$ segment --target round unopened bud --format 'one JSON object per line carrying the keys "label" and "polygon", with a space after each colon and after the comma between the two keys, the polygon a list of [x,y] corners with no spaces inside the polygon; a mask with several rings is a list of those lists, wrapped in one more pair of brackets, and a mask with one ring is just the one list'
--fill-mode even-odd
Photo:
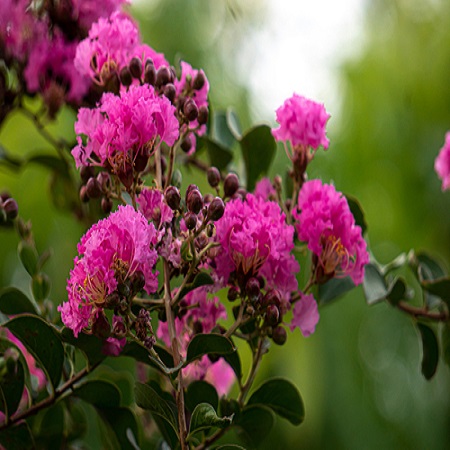
{"label": "round unopened bud", "polygon": [[134,168],[136,172],[143,172],[147,166],[147,165],[149,158],[149,154],[143,150],[138,152],[134,159]]}
{"label": "round unopened bud", "polygon": [[208,209],[207,218],[212,221],[216,221],[220,219],[224,215],[225,209],[225,205],[223,201],[220,197],[215,197],[211,202],[209,205]]}
{"label": "round unopened bud", "polygon": [[122,85],[126,87],[130,86],[132,83],[132,75],[128,67],[126,66],[122,68],[119,74],[119,78]]}
{"label": "round unopened bud", "polygon": [[227,299],[231,302],[235,301],[238,298],[239,294],[239,290],[237,287],[233,286],[229,288],[227,295]]}
{"label": "round unopened bud", "polygon": [[178,210],[180,206],[181,198],[180,193],[177,187],[173,186],[169,186],[165,191],[165,200],[168,206],[173,210]]}
{"label": "round unopened bud", "polygon": [[184,103],[183,110],[184,115],[189,122],[193,121],[197,119],[199,112],[198,108],[194,100],[190,99],[189,99]]}
{"label": "round unopened bud", "polygon": [[168,98],[171,103],[173,104],[176,96],[176,90],[175,86],[171,83],[169,83],[165,85],[163,92],[164,96]]}
{"label": "round unopened bud", "polygon": [[118,320],[114,323],[113,330],[114,336],[118,338],[122,338],[126,336],[127,330],[125,325],[122,321]]}
{"label": "round unopened bud", "polygon": [[18,215],[18,205],[16,201],[12,198],[8,198],[3,204],[3,208],[9,220],[14,220]]}
{"label": "round unopened bud", "polygon": [[203,326],[201,322],[197,320],[197,321],[194,322],[192,327],[194,335],[195,334],[199,334],[203,332]]}
{"label": "round unopened bud", "polygon": [[86,183],[89,179],[95,175],[94,168],[91,166],[82,166],[80,170],[80,175],[83,182]]}
{"label": "round unopened bud", "polygon": [[272,326],[276,326],[279,322],[280,316],[280,312],[278,307],[273,304],[272,304],[267,307],[266,314],[266,321],[268,325]]}
{"label": "round unopened bud", "polygon": [[186,226],[189,230],[193,230],[196,228],[197,222],[197,215],[191,212],[187,212],[184,216],[184,219]]}
{"label": "round unopened bud", "polygon": [[281,296],[278,290],[269,290],[264,296],[262,302],[264,307],[268,307],[270,305],[274,305],[278,307],[280,306],[281,302]]}
{"label": "round unopened bud", "polygon": [[97,176],[97,180],[100,185],[102,191],[104,192],[108,191],[110,183],[110,175],[106,172],[100,172]]}
{"label": "round unopened bud", "polygon": [[11,198],[11,196],[8,191],[4,191],[0,193],[0,201],[1,199],[0,203],[1,205],[1,202],[5,202],[7,199]]}
{"label": "round unopened bud", "polygon": [[195,240],[196,247],[200,250],[204,248],[208,245],[209,241],[208,236],[207,237],[206,233],[202,232]]}
{"label": "round unopened bud", "polygon": [[195,90],[199,90],[202,89],[205,84],[205,80],[206,81],[204,73],[202,71],[198,71],[193,81],[193,85],[192,85]]}
{"label": "round unopened bud", "polygon": [[287,333],[285,329],[281,326],[277,326],[277,327],[273,329],[272,336],[273,342],[278,345],[282,345],[286,343],[287,337]]}
{"label": "round unopened bud", "polygon": [[207,169],[207,180],[211,187],[217,187],[220,181],[221,177],[220,172],[216,167],[213,166]]}
{"label": "round unopened bud", "polygon": [[236,174],[232,173],[230,173],[225,177],[224,184],[224,190],[225,196],[230,197],[238,190],[239,186],[239,180]]}
{"label": "round unopened bud", "polygon": [[197,189],[192,189],[188,194],[186,198],[186,205],[189,211],[193,212],[194,214],[198,214],[201,210],[203,206],[203,198],[199,190]]}
{"label": "round unopened bud", "polygon": [[107,197],[103,197],[101,201],[101,207],[102,211],[106,214],[108,214],[111,212],[113,205],[112,201],[111,199]]}
{"label": "round unopened bud", "polygon": [[95,320],[92,324],[92,333],[101,339],[107,339],[111,334],[111,327],[107,318],[102,310],[98,310]]}
{"label": "round unopened bud", "polygon": [[85,185],[84,185],[80,187],[79,195],[81,202],[86,203],[89,201],[89,197],[87,193],[87,190]]}
{"label": "round unopened bud", "polygon": [[199,108],[197,122],[198,120],[199,125],[203,125],[207,123],[209,114],[207,106],[204,105]]}
{"label": "round unopened bud", "polygon": [[130,62],[129,65],[129,70],[132,76],[137,79],[140,79],[143,70],[142,63],[140,59],[136,57],[133,57]]}
{"label": "round unopened bud", "polygon": [[154,336],[147,336],[146,338],[145,336],[144,342],[143,340],[144,345],[147,349],[151,350],[156,342],[156,340]]}
{"label": "round unopened bud", "polygon": [[137,271],[132,275],[131,280],[132,287],[134,292],[139,292],[144,288],[145,284],[145,277],[142,271]]}
{"label": "round unopened bud", "polygon": [[192,140],[190,135],[188,133],[183,139],[180,146],[181,146],[181,149],[186,153],[190,151],[192,147]]}
{"label": "round unopened bud", "polygon": [[155,85],[156,77],[156,70],[153,62],[151,59],[147,59],[144,71],[144,79],[145,83],[152,85],[152,86]]}
{"label": "round unopened bud", "polygon": [[113,309],[117,307],[119,305],[120,301],[120,297],[117,291],[115,291],[110,294],[106,296],[104,305],[106,309]]}
{"label": "round unopened bud", "polygon": [[93,199],[98,198],[102,195],[102,189],[100,184],[97,179],[98,178],[91,177],[88,181],[86,185],[86,191],[88,196]]}
{"label": "round unopened bud", "polygon": [[165,85],[170,82],[171,78],[171,73],[169,68],[165,66],[162,66],[157,70],[156,75],[155,85],[158,89],[159,88]]}
{"label": "round unopened bud", "polygon": [[246,286],[246,292],[247,296],[251,299],[254,299],[258,297],[260,293],[260,286],[259,281],[257,278],[253,277],[247,281]]}

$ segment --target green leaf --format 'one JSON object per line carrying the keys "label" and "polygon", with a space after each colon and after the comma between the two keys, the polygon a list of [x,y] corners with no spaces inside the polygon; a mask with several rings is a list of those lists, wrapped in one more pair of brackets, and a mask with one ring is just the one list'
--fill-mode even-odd
{"label": "green leaf", "polygon": [[63,327],[60,333],[61,339],[65,342],[74,346],[82,351],[88,361],[90,367],[91,367],[103,361],[107,357],[102,351],[103,343],[100,339],[93,335],[89,335],[84,333],[80,333],[77,338],[73,335],[73,331],[69,328]]}
{"label": "green leaf", "polygon": [[223,355],[223,359],[228,363],[233,370],[236,376],[239,380],[242,379],[242,368],[240,358],[237,349],[231,353]]}
{"label": "green leaf", "polygon": [[233,146],[236,141],[236,139],[232,131],[229,126],[228,113],[224,111],[220,111],[213,114],[212,133],[212,139],[220,145],[225,148],[229,149]]}
{"label": "green leaf", "polygon": [[434,375],[436,371],[438,363],[439,357],[439,349],[437,339],[433,330],[425,324],[418,322],[417,325],[421,336],[423,353],[422,360],[422,373],[427,380],[430,380]]}
{"label": "green leaf", "polygon": [[0,432],[0,443],[5,449],[18,450],[25,450],[36,449],[35,444],[32,435],[28,426],[26,422],[20,422],[19,424],[13,427],[7,428]]}
{"label": "green leaf", "polygon": [[50,292],[51,286],[51,282],[47,274],[41,272],[34,275],[32,279],[32,292],[35,299],[38,302],[45,300],[48,296]]}
{"label": "green leaf", "polygon": [[45,410],[39,429],[39,441],[44,440],[47,448],[61,449],[63,443],[65,424],[65,408],[62,402],[60,402]]}
{"label": "green leaf", "polygon": [[[150,365],[155,368],[165,373],[160,364],[147,350],[135,342],[131,341],[126,344],[120,356],[126,356],[134,358],[137,361]],[[156,343],[153,347],[156,352],[159,356],[161,360],[168,369],[172,369],[174,367],[174,363],[172,355],[166,350],[161,346]]]}
{"label": "green leaf", "polygon": [[255,448],[267,437],[273,427],[275,419],[272,410],[264,406],[258,405],[251,405],[244,408],[238,420],[232,424],[238,426],[241,432],[240,434],[248,446]]}
{"label": "green leaf", "polygon": [[419,281],[430,280],[434,280],[442,278],[446,278],[447,274],[441,263],[434,258],[428,254],[423,252],[419,252],[410,256],[410,263],[417,272],[418,277]]}
{"label": "green leaf", "polygon": [[261,125],[250,129],[250,130],[245,133],[240,142],[241,149],[245,165],[247,181],[247,189],[249,192],[253,191],[257,180],[262,175],[267,174],[276,152],[276,144],[271,132],[270,126],[265,125]]}
{"label": "green leaf", "polygon": [[354,288],[355,288],[355,285],[350,277],[343,278],[333,278],[325,283],[318,286],[318,296],[320,304],[323,305],[327,304],[336,299],[342,296]]}
{"label": "green leaf", "polygon": [[240,140],[242,136],[242,131],[239,119],[235,111],[230,107],[228,107],[226,113],[226,123],[230,132],[236,140]]}
{"label": "green leaf", "polygon": [[385,299],[389,293],[384,277],[374,263],[370,263],[365,266],[365,275],[363,285],[363,287],[367,303],[371,305],[381,301]]}
{"label": "green leaf", "polygon": [[273,410],[275,413],[291,422],[294,426],[302,423],[304,419],[305,413],[303,402],[298,389],[288,380],[281,378],[274,378],[266,381],[252,394],[248,402],[249,405],[254,404],[258,404],[266,406]]}
{"label": "green leaf", "polygon": [[448,321],[443,324],[442,334],[442,338],[441,340],[443,348],[443,355],[445,363],[450,367],[450,322]]}
{"label": "green leaf", "polygon": [[233,154],[230,149],[211,139],[206,136],[204,136],[198,139],[198,148],[205,147],[207,151],[209,160],[211,165],[216,167],[220,170],[225,170],[233,158]]}
{"label": "green leaf", "polygon": [[195,380],[189,384],[186,391],[185,398],[186,405],[189,411],[193,412],[196,406],[202,403],[207,403],[211,405],[214,409],[218,409],[219,398],[216,390],[214,386],[207,382],[202,380]]}
{"label": "green leaf", "polygon": [[238,445],[230,444],[224,444],[226,445],[222,445],[214,447],[213,448],[212,450],[246,450],[245,448]]}
{"label": "green leaf", "polygon": [[19,258],[28,274],[31,276],[35,275],[37,272],[38,254],[34,245],[22,240],[18,245],[18,252]]}
{"label": "green leaf", "polygon": [[434,295],[439,297],[445,301],[450,307],[450,278],[440,278],[442,279],[437,279],[429,281],[422,281],[422,287],[427,291]]}
{"label": "green leaf", "polygon": [[150,412],[154,416],[158,416],[175,431],[176,435],[178,431],[177,419],[170,405],[159,395],[155,389],[147,384],[136,383],[135,388],[135,399],[138,406]]}
{"label": "green leaf", "polygon": [[0,338],[0,411],[7,413],[9,417],[15,413],[21,401],[25,385],[25,376],[28,370],[26,363],[22,354],[16,345],[4,338]]}
{"label": "green leaf", "polygon": [[182,290],[179,295],[179,298],[182,299],[186,294],[199,287],[207,285],[211,285],[214,284],[214,281],[207,271],[200,271],[195,277],[193,281],[185,286]]}
{"label": "green leaf", "polygon": [[137,443],[139,434],[138,426],[136,418],[133,413],[129,408],[122,407],[118,408],[97,408],[100,415],[105,422],[108,423],[112,431],[115,435],[122,450],[139,450],[139,447]]}
{"label": "green leaf", "polygon": [[396,278],[391,284],[387,298],[391,304],[395,305],[399,303],[401,300],[408,299],[409,295],[406,283],[402,278]]}
{"label": "green leaf", "polygon": [[8,287],[0,290],[0,311],[7,315],[15,315],[24,313],[39,314],[39,309],[36,303],[32,300],[28,298],[26,294],[14,287]]}
{"label": "green leaf", "polygon": [[231,341],[223,335],[211,333],[213,334],[199,334],[195,335],[188,345],[185,367],[193,361],[202,357],[203,355],[208,354],[224,355],[232,353],[235,349]]}
{"label": "green leaf", "polygon": [[355,220],[356,225],[360,226],[361,228],[362,234],[364,235],[367,229],[367,223],[365,219],[364,213],[360,204],[358,200],[354,197],[349,195],[345,195],[351,212]]}
{"label": "green leaf", "polygon": [[78,386],[73,391],[71,394],[99,408],[115,408],[120,406],[121,402],[121,394],[116,385],[108,381],[102,380],[89,380]]}
{"label": "green leaf", "polygon": [[4,324],[22,343],[42,367],[46,374],[48,379],[55,389],[58,385],[61,377],[64,360],[64,348],[55,329],[42,319],[36,316],[28,315],[24,314],[16,317]]}
{"label": "green leaf", "polygon": [[60,158],[52,155],[44,154],[39,154],[28,157],[25,163],[28,164],[32,163],[37,164],[50,169],[63,173],[68,173],[68,167],[66,162]]}
{"label": "green leaf", "polygon": [[189,430],[189,434],[193,434],[199,431],[208,429],[212,427],[222,428],[226,428],[231,425],[232,421],[232,417],[225,417],[219,418],[213,406],[207,403],[202,403],[196,406],[192,414],[191,419]]}

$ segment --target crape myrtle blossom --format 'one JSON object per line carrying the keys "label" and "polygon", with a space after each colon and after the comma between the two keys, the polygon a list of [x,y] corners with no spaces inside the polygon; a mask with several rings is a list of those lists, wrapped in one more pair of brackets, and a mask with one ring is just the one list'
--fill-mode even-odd
{"label": "crape myrtle blossom", "polygon": [[106,83],[111,73],[119,73],[122,68],[128,65],[133,57],[138,57],[144,64],[147,59],[151,59],[156,69],[162,66],[170,67],[163,54],[157,52],[147,45],[142,43],[137,26],[129,17],[117,11],[108,18],[101,18],[90,27],[89,36],[78,44],[74,61],[75,67],[81,75],[87,76],[101,84]]}
{"label": "crape myrtle blossom", "polygon": [[439,177],[442,181],[442,190],[444,191],[450,189],[450,132],[447,132],[446,134],[444,147],[443,145],[438,156],[435,161],[434,168]]}
{"label": "crape myrtle blossom", "polygon": [[139,209],[148,220],[153,222],[156,228],[160,228],[163,224],[171,222],[174,216],[173,211],[167,204],[161,191],[155,188],[144,188],[137,197],[137,202],[139,206]]}
{"label": "crape myrtle blossom", "polygon": [[364,277],[364,267],[369,261],[366,243],[362,236],[361,228],[356,224],[347,202],[343,194],[337,191],[333,185],[323,183],[317,179],[305,182],[298,196],[298,210],[293,210],[293,216],[297,221],[295,226],[300,240],[306,242],[309,250],[313,252],[315,256],[316,282],[322,282],[335,276],[341,277],[350,276],[356,285],[361,284]]}
{"label": "crape myrtle blossom", "polygon": [[[119,96],[109,93],[104,93],[96,109],[80,108],[75,126],[78,144],[72,151],[77,167],[86,166],[92,164],[102,166],[117,174],[126,173],[134,166],[136,159],[139,155],[146,161],[153,152],[157,140],[162,141],[171,147],[179,136],[179,124],[175,114],[175,108],[166,97],[157,95],[152,86],[146,84],[141,86],[131,86],[128,91],[122,91]],[[84,145],[81,135],[88,137]]]}
{"label": "crape myrtle blossom", "polygon": [[[185,355],[189,343],[196,333],[211,333],[219,320],[225,320],[227,316],[225,308],[220,302],[217,297],[210,297],[204,287],[200,287],[188,293],[183,299],[184,306],[187,308],[187,313],[181,317],[175,318],[175,327],[182,354]],[[212,363],[206,354],[201,359],[191,364],[183,369],[183,376],[188,383],[194,380],[204,380],[209,382],[217,389],[219,396],[227,394],[235,378],[234,373],[230,366],[221,357],[217,362]],[[163,341],[167,346],[171,345],[167,322],[160,322],[157,333],[157,337]]]}
{"label": "crape myrtle blossom", "polygon": [[153,224],[149,223],[140,212],[134,210],[131,206],[119,206],[118,210],[106,218],[93,225],[82,238],[78,246],[79,256],[74,259],[74,267],[71,271],[67,286],[68,296],[68,301],[58,307],[64,324],[73,330],[76,337],[83,329],[87,329],[102,311],[108,296],[116,291],[122,284],[131,282],[135,274],[142,274],[145,280],[144,290],[149,294],[155,292],[158,284],[157,275],[153,270],[157,257],[154,247],[156,243],[156,231]]}
{"label": "crape myrtle blossom", "polygon": [[325,127],[330,115],[326,112],[325,107],[321,104],[294,93],[292,97],[286,100],[283,105],[276,110],[276,119],[279,124],[279,128],[271,130],[273,135],[277,141],[290,142],[294,148],[300,146],[316,149],[320,146],[328,149],[329,141],[326,136],[326,132]]}
{"label": "crape myrtle blossom", "polygon": [[267,288],[277,289],[282,295],[285,302],[289,300],[291,292],[297,290],[298,285],[295,274],[299,271],[299,265],[292,253],[294,246],[293,238],[294,228],[286,223],[285,217],[277,203],[247,194],[246,200],[236,199],[229,201],[226,205],[225,212],[222,218],[216,222],[216,239],[221,245],[221,250],[214,260],[214,272],[220,286],[226,286],[232,272],[247,279],[258,275],[266,278]]}
{"label": "crape myrtle blossom", "polygon": [[119,9],[122,5],[131,3],[131,0],[104,0],[100,1],[96,0],[72,0],[71,11],[73,20],[77,20],[80,26],[87,30],[91,27],[91,25],[101,17],[107,17]]}
{"label": "crape myrtle blossom", "polygon": [[293,317],[290,324],[290,329],[292,332],[296,328],[300,329],[304,337],[307,337],[314,332],[319,319],[318,306],[312,294],[305,294],[300,291],[300,299],[295,304],[293,308]]}

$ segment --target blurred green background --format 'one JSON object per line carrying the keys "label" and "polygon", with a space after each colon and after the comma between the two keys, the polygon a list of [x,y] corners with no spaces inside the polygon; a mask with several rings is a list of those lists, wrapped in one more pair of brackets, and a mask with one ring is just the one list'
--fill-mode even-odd
{"label": "blurred green background", "polygon": [[[374,0],[365,2],[363,34],[358,37],[358,52],[340,63],[335,85],[340,107],[330,123],[328,135],[332,144],[327,152],[319,151],[308,176],[334,182],[339,190],[357,197],[363,206],[369,226],[368,237],[371,249],[378,260],[385,263],[402,251],[426,249],[443,260],[450,261],[450,193],[442,193],[432,166],[450,125],[450,2],[437,0]],[[306,421],[298,428],[278,419],[276,429],[260,448],[268,449],[447,449],[450,445],[450,372],[442,361],[433,380],[427,383],[420,373],[421,348],[410,319],[387,305],[366,306],[361,289],[324,308],[315,334],[306,340],[296,330],[283,348],[273,348],[263,364],[259,379],[276,374],[289,378],[300,388],[306,407]],[[211,84],[211,103],[214,110],[231,106],[238,112],[244,128],[251,125],[250,81],[240,72],[235,51],[250,35],[270,22],[264,0],[230,0],[221,2],[205,0],[157,0],[139,3],[132,11],[140,23],[145,41],[175,63],[181,58],[205,70]],[[48,197],[49,175],[45,169],[31,166],[19,173],[12,173],[0,167],[0,189],[7,188],[18,201],[22,218],[32,220],[38,249],[52,248],[54,255],[46,269],[53,279],[52,298],[57,305],[66,299],[65,284],[76,250],[76,244],[85,229],[67,214],[56,210]],[[28,154],[42,150],[52,153],[27,121],[13,114],[1,127],[0,143],[18,154]],[[0,287],[12,284],[28,290],[28,279],[17,260],[17,239],[13,232],[0,230]],[[52,129],[68,139],[73,139],[74,112],[64,111]],[[285,174],[287,157],[280,151],[272,173]],[[267,123],[274,125],[274,111],[266,111]],[[278,6],[289,8],[289,1]]]}

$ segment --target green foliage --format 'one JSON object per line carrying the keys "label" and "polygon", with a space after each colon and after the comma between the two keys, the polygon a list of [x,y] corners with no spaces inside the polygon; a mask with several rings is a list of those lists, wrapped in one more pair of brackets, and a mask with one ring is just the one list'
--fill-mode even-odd
{"label": "green foliage", "polygon": [[197,405],[204,403],[211,405],[214,410],[217,410],[219,404],[219,400],[218,395],[216,389],[212,385],[205,381],[201,380],[195,380],[191,382],[187,388],[185,396],[186,406],[190,412],[193,412]]}
{"label": "green foliage", "polygon": [[0,290],[0,311],[7,315],[15,315],[25,313],[38,314],[39,310],[37,304],[26,296],[23,292],[18,289],[14,287],[8,287]]}
{"label": "green foliage", "polygon": [[202,333],[194,336],[188,345],[186,359],[186,365],[200,358],[205,354],[226,355],[236,351],[231,341],[225,336],[218,334],[202,334]]}
{"label": "green foliage", "polygon": [[232,421],[232,417],[225,417],[219,418],[213,406],[207,403],[199,403],[195,408],[192,414],[191,419],[189,431],[189,435],[192,435],[197,432],[207,430],[213,427],[222,428],[226,428],[231,425]]}

